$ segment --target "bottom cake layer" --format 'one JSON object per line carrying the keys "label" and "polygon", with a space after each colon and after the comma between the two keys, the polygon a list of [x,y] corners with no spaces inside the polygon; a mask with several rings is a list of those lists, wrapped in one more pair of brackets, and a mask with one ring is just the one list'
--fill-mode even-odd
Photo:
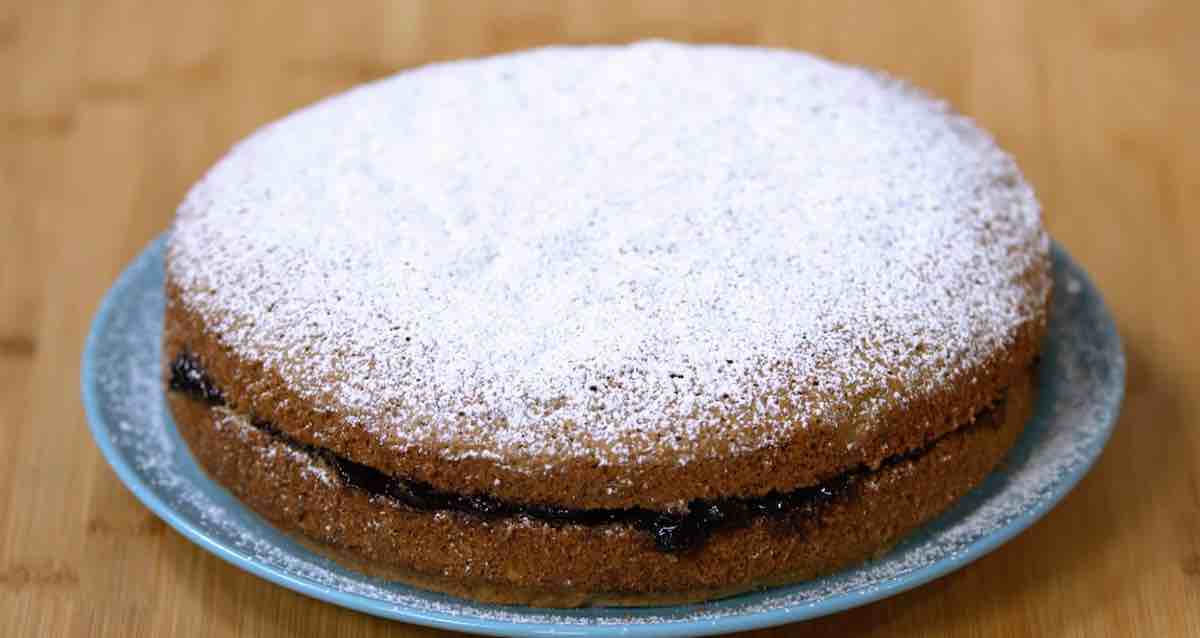
{"label": "bottom cake layer", "polygon": [[983,479],[1011,447],[1033,409],[1033,371],[1008,390],[1002,401],[970,423],[932,442],[923,451],[890,461],[875,470],[859,469],[841,480],[838,495],[817,505],[776,516],[759,515],[741,525],[716,529],[702,545],[682,553],[663,552],[644,531],[625,521],[588,525],[515,515],[488,518],[463,511],[414,509],[384,494],[373,493],[351,484],[321,453],[305,449],[229,410],[171,391],[167,396],[179,430],[202,468],[250,507],[315,550],[358,570],[421,587],[487,602],[552,606],[678,604],[726,596],[761,587],[801,581],[880,554],[913,529],[936,516]]}

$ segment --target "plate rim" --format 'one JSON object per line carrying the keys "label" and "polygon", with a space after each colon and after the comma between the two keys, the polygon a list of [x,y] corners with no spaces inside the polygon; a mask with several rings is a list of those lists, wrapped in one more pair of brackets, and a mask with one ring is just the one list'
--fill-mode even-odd
{"label": "plate rim", "polygon": [[169,230],[152,239],[123,270],[106,292],[90,324],[82,352],[80,379],[82,400],[89,431],[109,466],[139,501],[182,536],[226,562],[263,579],[309,597],[371,615],[434,628],[497,636],[528,635],[579,636],[699,636],[759,629],[816,618],[865,605],[913,589],[962,568],[1003,545],[1038,522],[1077,486],[1104,453],[1121,414],[1126,388],[1126,359],[1121,336],[1106,302],[1089,275],[1056,240],[1052,244],[1052,259],[1063,261],[1097,305],[1106,331],[1113,340],[1112,381],[1115,391],[1104,430],[1096,439],[1096,451],[1059,479],[1055,491],[1008,521],[1004,526],[965,547],[962,551],[877,585],[854,590],[799,606],[755,611],[713,619],[664,620],[660,623],[600,624],[569,625],[539,622],[524,623],[406,607],[309,581],[249,558],[203,531],[156,494],[111,439],[112,426],[104,417],[95,375],[96,355],[104,328],[126,289],[133,285],[136,272],[163,247]]}

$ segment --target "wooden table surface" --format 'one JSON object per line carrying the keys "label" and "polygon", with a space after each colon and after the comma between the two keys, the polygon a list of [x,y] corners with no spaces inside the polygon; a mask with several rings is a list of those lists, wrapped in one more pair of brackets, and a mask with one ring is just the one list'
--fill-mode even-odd
{"label": "wooden table surface", "polygon": [[890,70],[948,99],[990,129],[1014,154],[1041,196],[1051,231],[1094,276],[1115,312],[1129,359],[1128,394],[1119,426],[1100,463],[1044,521],[970,567],[908,593],[869,606],[759,635],[1200,636],[1200,328],[1200,44],[1200,4],[1189,2],[1018,2],[688,3],[364,2],[347,9],[287,2],[9,2],[0,5],[0,631],[4,635],[427,636],[440,632],[372,618],[303,597],[231,567],[170,530],[136,501],[108,468],[89,437],[78,396],[78,368],[84,334],[98,301],[125,263],[166,226],[185,190],[235,139],[297,107],[357,83],[422,63],[556,42],[622,41],[650,36],[788,46]]}

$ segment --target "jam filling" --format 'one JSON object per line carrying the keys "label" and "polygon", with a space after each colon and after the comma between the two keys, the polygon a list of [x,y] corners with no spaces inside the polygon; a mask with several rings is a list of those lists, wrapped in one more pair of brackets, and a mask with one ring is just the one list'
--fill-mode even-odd
{"label": "jam filling", "polygon": [[[622,509],[577,509],[548,505],[511,503],[486,495],[464,495],[439,490],[426,483],[393,476],[341,456],[330,450],[299,442],[264,420],[252,419],[253,426],[294,448],[323,459],[333,467],[345,484],[373,495],[386,496],[408,507],[423,511],[454,511],[489,519],[516,516],[523,516],[547,522],[584,525],[626,524],[650,534],[658,551],[682,552],[700,547],[713,532],[720,528],[746,526],[756,517],[767,517],[776,521],[795,524],[818,517],[825,505],[848,494],[856,483],[872,472],[865,468],[853,470],[819,484],[786,492],[773,492],[757,497],[732,497],[690,501],[686,512],[660,512],[637,507]],[[169,389],[211,406],[224,406],[225,398],[193,355],[183,352],[172,361]],[[882,468],[919,457],[923,449],[885,459]]]}

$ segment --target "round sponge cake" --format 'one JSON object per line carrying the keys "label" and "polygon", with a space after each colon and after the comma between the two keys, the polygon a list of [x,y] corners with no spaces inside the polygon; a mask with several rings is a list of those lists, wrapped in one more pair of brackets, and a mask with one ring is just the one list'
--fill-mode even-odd
{"label": "round sponge cake", "polygon": [[[421,68],[333,97],[266,127],[238,145],[193,188],[179,210],[168,248],[165,361],[175,417],[202,465],[259,512],[341,556],[430,587],[492,600],[568,604],[696,599],[813,575],[877,552],[981,480],[1011,444],[1029,412],[1032,376],[1050,295],[1048,244],[1035,197],[1010,157],[968,120],[899,81],[791,51],[646,43],[623,47],[556,48]],[[750,564],[729,558],[752,545],[791,558]],[[575,548],[579,565],[550,568],[563,549]]]}

